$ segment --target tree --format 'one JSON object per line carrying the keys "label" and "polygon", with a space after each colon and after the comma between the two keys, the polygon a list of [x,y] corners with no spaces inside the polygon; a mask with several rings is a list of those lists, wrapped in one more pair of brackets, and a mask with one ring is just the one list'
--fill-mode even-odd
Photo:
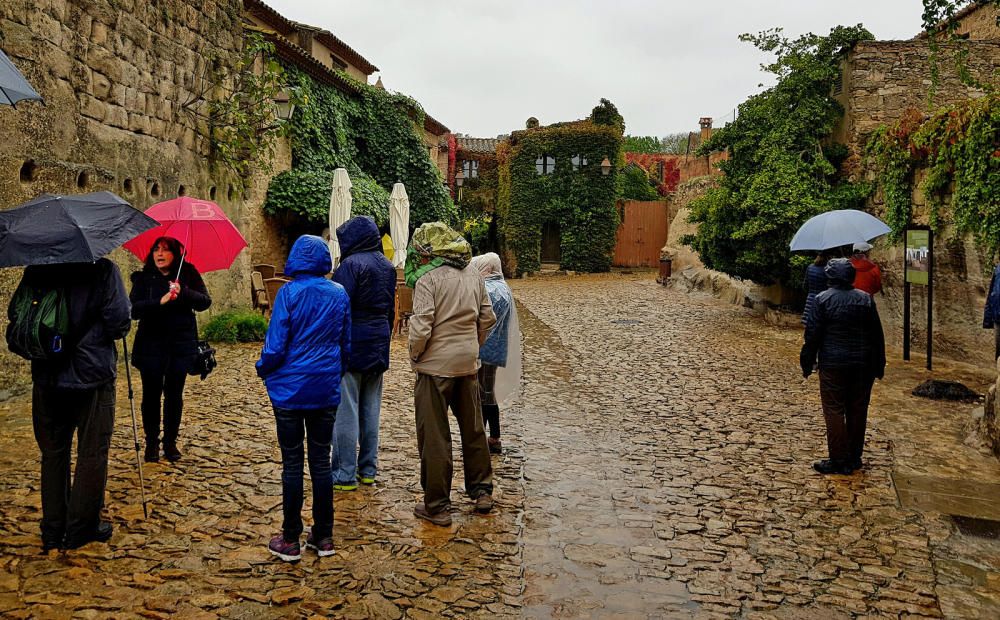
{"label": "tree", "polygon": [[788,244],[795,231],[807,218],[830,209],[859,207],[868,193],[866,187],[849,183],[838,175],[837,166],[846,154],[845,146],[829,142],[829,136],[844,110],[830,95],[843,51],[858,41],[874,39],[861,25],[833,28],[827,37],[810,33],[793,40],[783,37],[780,28],[739,37],[776,56],[774,62],[761,67],[779,78],[776,85],[741,103],[737,119],[715,132],[699,149],[701,156],[713,151],[729,150],[729,159],[718,165],[724,173],[718,186],[692,202],[690,221],[701,224],[697,233],[683,240],[695,249],[708,267],[765,284],[779,282],[799,287],[800,282],[791,266]]}

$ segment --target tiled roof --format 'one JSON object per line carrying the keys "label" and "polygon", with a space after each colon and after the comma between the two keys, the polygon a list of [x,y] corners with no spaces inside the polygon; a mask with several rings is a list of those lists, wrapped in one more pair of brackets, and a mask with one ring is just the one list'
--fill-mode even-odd
{"label": "tiled roof", "polygon": [[368,75],[378,71],[378,67],[374,66],[373,64],[335,35],[324,29],[296,22],[297,26],[304,29],[312,30],[317,40],[343,59],[356,67],[364,73]]}
{"label": "tiled roof", "polygon": [[425,130],[426,130],[432,134],[438,136],[449,133],[449,129],[441,123],[425,112],[424,125]]}
{"label": "tiled roof", "polygon": [[328,68],[303,49],[280,34],[253,26],[245,25],[245,29],[259,32],[267,40],[274,44],[276,55],[280,58],[300,69],[313,78],[325,84],[333,86],[348,94],[357,94],[361,92],[359,86],[342,75]]}
{"label": "tiled roof", "polygon": [[497,138],[479,138],[463,136],[458,136],[456,139],[458,149],[470,152],[485,153],[495,153],[497,146],[501,140]]}
{"label": "tiled roof", "polygon": [[326,46],[340,55],[346,60],[367,74],[371,74],[379,69],[340,39],[328,31],[319,28],[298,23],[288,19],[260,0],[243,0],[244,9],[250,14],[267,24],[277,33],[287,38],[296,33],[301,28],[313,30],[317,39]]}

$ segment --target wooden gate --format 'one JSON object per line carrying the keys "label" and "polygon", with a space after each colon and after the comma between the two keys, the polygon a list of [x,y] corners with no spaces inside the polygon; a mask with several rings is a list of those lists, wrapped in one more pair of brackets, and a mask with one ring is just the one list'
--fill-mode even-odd
{"label": "wooden gate", "polygon": [[666,199],[657,201],[624,201],[619,203],[622,220],[617,233],[613,265],[621,267],[658,267],[660,250],[666,244],[668,229],[668,209]]}

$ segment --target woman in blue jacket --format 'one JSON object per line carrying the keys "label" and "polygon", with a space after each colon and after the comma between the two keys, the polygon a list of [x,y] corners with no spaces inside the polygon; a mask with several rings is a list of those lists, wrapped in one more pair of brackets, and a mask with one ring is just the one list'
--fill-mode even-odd
{"label": "woman in blue jacket", "polygon": [[273,310],[261,356],[256,365],[258,375],[263,378],[274,409],[278,439],[282,455],[283,522],[282,533],[272,538],[268,546],[270,552],[285,561],[301,560],[299,540],[302,530],[304,437],[308,437],[308,460],[313,489],[313,528],[305,543],[322,557],[332,555],[333,499],[330,455],[336,411],[339,403],[342,359],[350,353],[350,302],[343,287],[325,278],[333,266],[327,244],[319,237],[305,234],[294,243],[284,270],[294,279],[282,287],[273,301]]}
{"label": "woman in blue jacket", "polygon": [[995,359],[1000,359],[1000,264],[994,270],[987,293],[986,302],[984,312],[983,327],[987,329],[994,329],[995,341]]}

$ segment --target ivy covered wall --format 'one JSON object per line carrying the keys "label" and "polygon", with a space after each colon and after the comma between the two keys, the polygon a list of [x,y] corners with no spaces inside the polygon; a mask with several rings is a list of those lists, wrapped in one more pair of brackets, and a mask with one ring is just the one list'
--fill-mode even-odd
{"label": "ivy covered wall", "polygon": [[272,178],[264,206],[265,213],[284,220],[289,233],[294,235],[309,230],[315,232],[326,225],[333,170],[341,166],[347,169],[352,181],[352,215],[371,215],[380,226],[387,224],[389,192],[396,181],[404,183],[410,200],[411,227],[438,220],[456,224],[457,211],[421,139],[423,112],[418,103],[411,98],[358,82],[359,96],[348,95],[334,87],[320,83],[295,68],[286,68],[289,81],[304,104],[297,108],[288,128],[288,134],[292,147],[292,169]]}
{"label": "ivy covered wall", "polygon": [[[609,271],[619,220],[615,199],[624,125],[622,117],[609,101],[603,100],[588,119],[513,132],[509,141],[498,146],[498,185],[497,192],[500,242],[508,271],[517,274],[539,270],[543,227],[548,223],[557,224],[560,232],[561,267],[568,270],[598,272]],[[603,174],[600,164],[606,157],[613,165],[608,175]],[[537,167],[541,157],[543,171]]]}

